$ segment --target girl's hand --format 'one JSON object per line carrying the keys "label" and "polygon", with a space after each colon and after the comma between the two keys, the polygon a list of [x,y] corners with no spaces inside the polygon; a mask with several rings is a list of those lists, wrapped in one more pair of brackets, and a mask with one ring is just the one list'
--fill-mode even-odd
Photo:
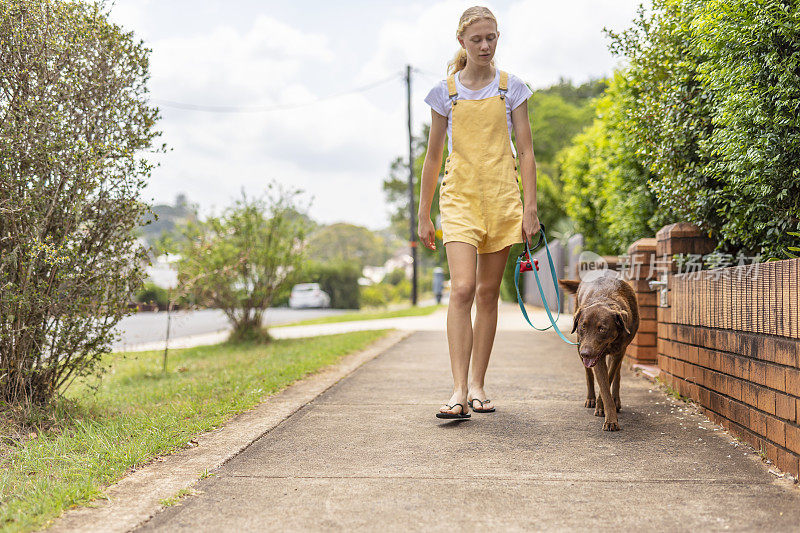
{"label": "girl's hand", "polygon": [[532,244],[534,236],[538,234],[540,230],[540,223],[538,217],[538,213],[536,209],[529,209],[523,211],[522,232],[522,236],[525,241]]}
{"label": "girl's hand", "polygon": [[430,217],[419,218],[418,225],[418,233],[420,240],[423,244],[423,245],[432,250],[436,250],[435,239],[435,229]]}

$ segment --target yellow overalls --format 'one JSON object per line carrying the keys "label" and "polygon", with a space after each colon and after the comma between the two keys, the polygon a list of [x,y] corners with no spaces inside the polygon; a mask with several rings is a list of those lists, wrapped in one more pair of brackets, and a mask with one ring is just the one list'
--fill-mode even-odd
{"label": "yellow overalls", "polygon": [[495,252],[513,244],[522,242],[522,224],[523,208],[517,181],[515,160],[510,148],[506,111],[505,93],[507,92],[508,73],[500,71],[499,95],[479,100],[458,100],[454,76],[448,76],[447,84],[452,106],[452,151],[445,163],[445,174],[440,187],[440,210],[444,243],[455,241],[465,242],[476,246],[478,254]]}

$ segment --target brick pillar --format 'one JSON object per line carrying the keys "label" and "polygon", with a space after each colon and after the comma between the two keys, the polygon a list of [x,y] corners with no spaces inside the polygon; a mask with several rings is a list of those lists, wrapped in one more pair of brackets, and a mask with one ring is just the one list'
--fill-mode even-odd
{"label": "brick pillar", "polygon": [[674,254],[694,254],[705,255],[714,250],[715,244],[701,229],[690,223],[681,222],[665,226],[656,233],[656,267],[653,273],[653,279],[662,279],[666,273],[667,289],[667,298],[666,305],[660,305],[659,291],[655,292],[657,307],[656,315],[657,321],[657,348],[659,368],[663,364],[663,356],[668,356],[674,328],[670,328],[673,324],[672,315],[671,293],[673,286],[673,274],[677,273],[678,266],[672,259]]}
{"label": "brick pillar", "polygon": [[653,279],[650,270],[656,250],[657,242],[656,238],[644,238],[636,241],[628,248],[628,252],[630,264],[625,268],[625,279],[632,287],[635,293],[639,309],[640,321],[637,333],[627,349],[626,354],[629,364],[655,365],[657,361],[657,347],[656,334],[657,330],[656,313],[657,300],[656,295],[649,287],[649,280]]}

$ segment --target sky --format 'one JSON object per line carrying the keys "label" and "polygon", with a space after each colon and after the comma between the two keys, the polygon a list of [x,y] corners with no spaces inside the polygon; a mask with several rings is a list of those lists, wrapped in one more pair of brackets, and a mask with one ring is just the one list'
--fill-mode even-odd
{"label": "sky", "polygon": [[[387,227],[390,213],[381,187],[394,157],[408,155],[406,88],[404,78],[406,64],[412,65],[412,122],[415,135],[430,118],[430,109],[423,100],[430,89],[445,76],[446,65],[458,48],[455,33],[460,15],[475,0],[405,1],[371,0],[304,1],[206,0],[116,0],[111,12],[113,20],[143,40],[150,52],[150,101],[161,109],[159,128],[170,151],[153,157],[157,164],[143,198],[156,203],[171,203],[182,192],[205,214],[217,213],[245,191],[249,195],[262,194],[271,180],[302,191],[311,217],[320,223],[349,222],[375,230]],[[618,30],[628,27],[641,0],[520,0],[485,2],[498,19],[500,35],[496,55],[497,66],[516,75],[535,88],[548,86],[564,76],[578,83],[609,74],[620,59],[611,56],[603,27]]]}

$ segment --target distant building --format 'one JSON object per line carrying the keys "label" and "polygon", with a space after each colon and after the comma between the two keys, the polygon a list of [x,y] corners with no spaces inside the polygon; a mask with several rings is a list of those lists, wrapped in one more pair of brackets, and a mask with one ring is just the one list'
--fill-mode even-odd
{"label": "distant building", "polygon": [[411,255],[405,250],[399,250],[388,260],[381,266],[365,266],[362,270],[362,280],[358,281],[362,285],[367,285],[381,282],[387,274],[399,268],[404,270],[407,278],[411,277],[413,268]]}

